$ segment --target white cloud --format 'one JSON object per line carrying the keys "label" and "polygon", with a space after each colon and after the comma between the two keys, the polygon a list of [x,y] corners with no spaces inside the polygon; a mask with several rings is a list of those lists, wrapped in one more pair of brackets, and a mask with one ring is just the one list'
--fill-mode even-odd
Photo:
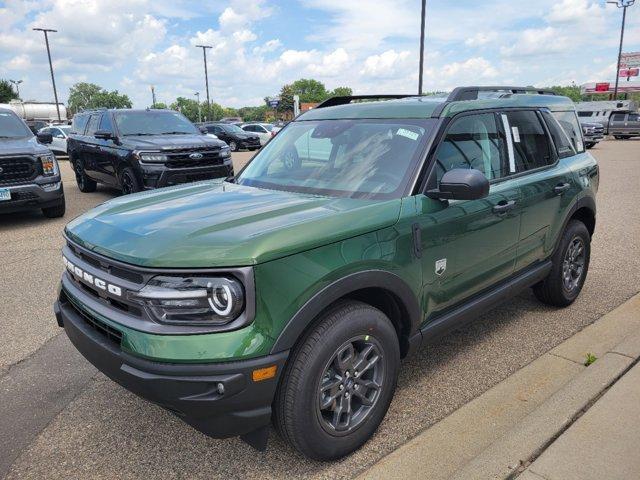
{"label": "white cloud", "polygon": [[464,44],[470,47],[474,47],[483,46],[494,41],[499,37],[497,33],[493,31],[489,32],[480,32],[471,37],[467,38]]}
{"label": "white cloud", "polygon": [[346,73],[344,69],[348,64],[350,59],[347,51],[343,48],[338,48],[332,52],[323,56],[322,57],[322,62],[309,65],[308,70],[311,74],[317,75],[323,77],[335,76]]}
{"label": "white cloud", "polygon": [[455,78],[480,78],[484,79],[489,78],[494,78],[498,76],[498,71],[489,61],[482,57],[476,57],[460,62],[455,62],[444,65],[441,69],[441,73],[444,77]]}
{"label": "white cloud", "polygon": [[508,57],[518,57],[522,58],[528,56],[547,55],[551,53],[558,53],[568,51],[571,46],[569,39],[558,29],[549,26],[544,28],[528,29],[523,30],[509,47],[505,46],[500,49],[501,54]]}
{"label": "white cloud", "polygon": [[257,35],[251,31],[247,29],[242,29],[244,30],[240,30],[233,33],[233,38],[237,41],[241,43],[251,42],[257,39]]}
{"label": "white cloud", "polygon": [[7,62],[5,63],[4,67],[8,70],[21,70],[19,71],[28,70],[32,66],[30,57],[26,54],[22,54],[16,56],[12,58]]}
{"label": "white cloud", "polygon": [[253,48],[253,54],[259,55],[268,53],[276,51],[282,47],[282,42],[278,39],[272,39],[261,45]]}
{"label": "white cloud", "polygon": [[386,51],[379,55],[372,55],[366,58],[361,74],[366,76],[377,77],[384,77],[389,78],[397,75],[399,69],[405,68],[410,56],[410,51],[404,51],[398,52],[392,49]]}
{"label": "white cloud", "polygon": [[585,0],[562,0],[561,2],[555,3],[552,7],[550,12],[546,17],[550,22],[567,23],[572,23],[585,21],[592,22],[602,16],[605,9],[596,2]]}

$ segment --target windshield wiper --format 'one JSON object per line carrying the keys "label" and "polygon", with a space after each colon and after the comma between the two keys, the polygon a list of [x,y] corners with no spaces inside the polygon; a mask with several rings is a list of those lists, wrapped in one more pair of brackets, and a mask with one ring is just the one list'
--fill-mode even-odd
{"label": "windshield wiper", "polygon": [[149,133],[141,132],[137,132],[135,133],[128,133],[123,135],[128,136],[150,136],[159,135],[156,133]]}
{"label": "windshield wiper", "polygon": [[165,135],[184,134],[191,134],[190,132],[178,131],[173,131],[169,132],[162,132],[161,134]]}

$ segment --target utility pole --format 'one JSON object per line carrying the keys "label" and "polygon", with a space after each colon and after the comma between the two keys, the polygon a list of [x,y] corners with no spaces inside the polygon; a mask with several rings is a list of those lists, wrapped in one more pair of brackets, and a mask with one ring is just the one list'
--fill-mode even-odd
{"label": "utility pole", "polygon": [[152,108],[156,109],[155,108],[156,104],[156,100],[155,89],[153,85],[151,85],[150,88],[151,88],[152,98]]}
{"label": "utility pole", "polygon": [[611,0],[606,3],[614,4],[619,8],[623,9],[622,21],[620,39],[618,56],[615,80],[615,84],[613,100],[617,100],[617,98],[619,83],[620,67],[622,51],[626,18],[626,12],[628,7],[632,6],[635,2],[635,0]]}
{"label": "utility pole", "polygon": [[419,81],[418,94],[421,95],[423,94],[423,79],[424,57],[425,29],[426,0],[422,0],[421,21],[420,49],[419,70]]}
{"label": "utility pole", "polygon": [[43,31],[44,35],[48,57],[50,68],[52,82],[57,113],[58,121],[61,122],[60,112],[58,99],[52,62],[48,37],[49,32],[55,33],[58,31],[53,29],[39,28],[33,28],[34,31]]}
{"label": "utility pole", "polygon": [[206,90],[207,102],[207,112],[210,113],[210,104],[209,87],[208,78],[207,61],[207,57],[206,53],[207,49],[211,49],[212,47],[213,46],[205,45],[196,45],[197,48],[202,48],[203,50],[204,65],[205,79]]}
{"label": "utility pole", "polygon": [[16,86],[16,93],[18,97],[18,99],[20,99],[19,84],[20,84],[24,81],[22,80],[11,80],[10,78],[9,82]]}
{"label": "utility pole", "polygon": [[195,92],[194,95],[195,95],[197,99],[198,109],[198,120],[200,124],[202,121],[201,113],[200,94],[199,92]]}

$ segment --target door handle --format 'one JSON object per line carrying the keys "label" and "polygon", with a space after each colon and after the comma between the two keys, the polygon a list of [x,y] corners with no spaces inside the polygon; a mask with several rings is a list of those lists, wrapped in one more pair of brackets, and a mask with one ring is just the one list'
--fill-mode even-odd
{"label": "door handle", "polygon": [[568,183],[561,183],[554,187],[554,193],[558,195],[561,195],[568,190],[572,186]]}
{"label": "door handle", "polygon": [[492,210],[494,214],[495,213],[500,215],[502,214],[506,214],[506,213],[514,208],[516,204],[516,200],[505,201],[503,200],[494,206]]}

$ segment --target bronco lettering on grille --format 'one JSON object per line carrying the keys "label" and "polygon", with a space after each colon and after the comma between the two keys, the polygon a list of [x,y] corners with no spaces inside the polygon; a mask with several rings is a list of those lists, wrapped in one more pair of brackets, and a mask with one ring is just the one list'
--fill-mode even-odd
{"label": "bronco lettering on grille", "polygon": [[67,270],[73,274],[81,281],[116,296],[122,296],[122,291],[121,287],[109,283],[104,280],[86,272],[71,262],[63,254],[63,262]]}

